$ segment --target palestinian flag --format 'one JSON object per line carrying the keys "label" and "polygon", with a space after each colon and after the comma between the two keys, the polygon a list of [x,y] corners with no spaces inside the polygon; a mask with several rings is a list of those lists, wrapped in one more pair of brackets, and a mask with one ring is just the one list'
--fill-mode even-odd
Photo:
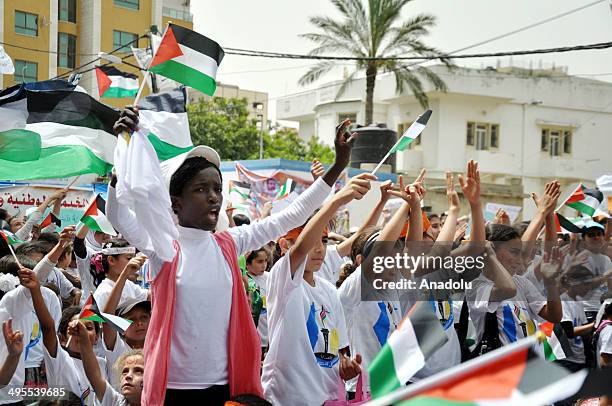
{"label": "palestinian flag", "polygon": [[224,56],[224,51],[218,43],[196,32],[174,24],[169,24],[158,48],[149,66],[150,71],[191,87],[211,96],[216,92],[216,76],[217,70]]}
{"label": "palestinian flag", "polygon": [[[113,154],[116,143],[112,128],[119,115],[118,111],[97,101],[84,92],[73,91],[74,86],[58,90],[38,90],[33,82],[27,85],[19,85],[6,89],[0,93],[0,179],[13,180],[29,180],[67,177],[90,173],[104,175],[112,170]],[[47,88],[45,82],[40,82],[42,88]]]}
{"label": "palestinian flag", "polygon": [[236,194],[240,197],[246,200],[250,199],[250,185],[249,183],[231,180],[229,182],[229,191],[230,197],[232,194]]}
{"label": "palestinian flag", "polygon": [[603,200],[603,193],[597,189],[590,189],[581,184],[563,204],[589,216],[593,216],[596,210]]}
{"label": "palestinian flag", "polygon": [[544,352],[545,359],[549,361],[561,360],[573,355],[568,339],[563,329],[559,323],[544,322],[540,325],[540,329],[546,336],[546,337],[542,344]]}
{"label": "palestinian flag", "polygon": [[[481,362],[477,368],[469,368],[469,362],[465,363],[419,382],[422,388],[427,388],[420,392],[411,394],[411,399],[396,404],[403,406],[431,406],[435,405],[458,406],[493,404],[513,404],[536,405],[550,404],[573,395],[581,390],[587,377],[587,369],[574,374],[562,367],[541,359],[528,348],[524,348],[495,358],[495,353],[501,349],[489,353],[488,362]],[[448,378],[437,384],[427,385],[434,382],[443,374]],[[593,390],[600,393],[607,390],[603,388]]]}
{"label": "palestinian flag", "polygon": [[384,346],[369,366],[368,370],[370,377],[371,392],[373,398],[381,397],[405,385],[408,380],[425,365],[425,360],[442,346],[448,339],[439,321],[432,310],[428,301],[422,301],[415,304],[396,330],[390,335]]}
{"label": "palestinian flag", "polygon": [[426,112],[419,116],[415,122],[407,129],[396,144],[391,150],[390,153],[396,153],[394,152],[404,151],[421,133],[425,128],[432,113],[431,109],[426,111]]}
{"label": "palestinian flag", "polygon": [[58,218],[54,213],[50,212],[45,218],[40,225],[41,229],[43,229],[51,225],[51,224],[55,224],[57,227],[61,227],[61,219]]}
{"label": "palestinian flag", "polygon": [[102,232],[106,234],[113,235],[117,234],[105,215],[105,200],[98,194],[88,207],[80,220],[84,224],[94,231]]}
{"label": "palestinian flag", "polygon": [[135,74],[123,72],[112,66],[100,66],[95,69],[99,93],[100,98],[120,98],[135,97],[139,88],[138,76]]}
{"label": "palestinian flag", "polygon": [[107,313],[101,312],[92,293],[91,293],[84,305],[81,313],[78,319],[85,320],[89,320],[102,323],[108,323],[120,333],[123,334],[128,329],[132,322],[131,321],[118,316]]}
{"label": "palestinian flag", "polygon": [[296,185],[292,178],[287,178],[286,180],[279,191],[277,195],[277,200],[282,199],[286,197],[294,190]]}
{"label": "palestinian flag", "polygon": [[[555,213],[555,217],[556,229],[557,233],[563,233],[563,229],[570,233],[580,234],[582,232],[582,228],[575,222],[568,219],[558,213]],[[582,220],[579,218],[575,221],[579,222]]]}
{"label": "palestinian flag", "polygon": [[23,243],[23,241],[19,240],[14,234],[8,231],[4,230],[0,230],[0,235],[9,246],[12,246],[18,244]]}
{"label": "palestinian flag", "polygon": [[148,138],[153,146],[160,161],[169,159],[193,149],[193,145],[190,134],[188,118],[186,108],[186,89],[182,87],[173,91],[147,96],[138,104],[140,123],[149,130]]}

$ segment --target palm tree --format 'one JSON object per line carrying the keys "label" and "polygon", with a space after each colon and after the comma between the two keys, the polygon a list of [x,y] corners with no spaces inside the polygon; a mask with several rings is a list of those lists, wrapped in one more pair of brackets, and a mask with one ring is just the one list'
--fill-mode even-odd
{"label": "palm tree", "polygon": [[[435,16],[420,14],[398,25],[394,25],[400,17],[401,9],[412,0],[367,0],[368,6],[367,12],[361,0],[330,0],[343,16],[339,21],[327,16],[310,17],[310,21],[320,32],[300,35],[318,44],[316,48],[310,51],[310,55],[320,55],[326,53],[338,53],[360,58],[384,58],[404,56],[424,56],[439,55],[440,51],[423,43],[421,38],[429,33],[429,29],[435,25]],[[356,68],[341,84],[336,97],[340,97],[357,73],[365,70],[366,80],[366,101],[365,112],[366,124],[372,123],[373,113],[373,99],[376,77],[379,72],[393,72],[396,83],[396,92],[401,95],[408,87],[424,109],[428,104],[428,98],[424,91],[421,81],[422,77],[432,84],[436,90],[447,91],[444,81],[429,68],[415,64],[410,65],[404,61],[395,59],[357,59]],[[332,60],[325,60],[310,68],[299,80],[300,85],[310,84],[335,67],[337,62]],[[449,69],[453,67],[449,58],[439,58]]]}

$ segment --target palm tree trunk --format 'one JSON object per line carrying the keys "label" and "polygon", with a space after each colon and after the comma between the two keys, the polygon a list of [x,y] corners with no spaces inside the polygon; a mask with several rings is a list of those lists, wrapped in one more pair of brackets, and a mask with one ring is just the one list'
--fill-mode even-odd
{"label": "palm tree trunk", "polygon": [[374,64],[369,64],[366,70],[366,94],[365,117],[365,124],[368,125],[373,123],[373,100],[374,90],[376,79],[377,69]]}

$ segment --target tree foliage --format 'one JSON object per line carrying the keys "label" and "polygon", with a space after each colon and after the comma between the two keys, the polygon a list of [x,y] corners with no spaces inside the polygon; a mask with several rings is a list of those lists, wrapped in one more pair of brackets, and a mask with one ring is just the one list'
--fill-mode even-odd
{"label": "tree foliage", "polygon": [[[209,100],[202,100],[197,103],[188,105],[188,115],[192,140],[195,145],[206,145],[216,149],[222,160],[236,160],[259,159],[259,146],[260,132],[255,119],[249,118],[248,103],[246,99],[227,99],[216,97]],[[264,148],[264,158],[279,158],[310,161],[315,158],[324,163],[333,163],[334,153],[333,149],[319,141],[317,137],[313,137],[307,142],[300,138],[296,130],[291,128],[281,128],[272,134],[266,132],[263,136]]]}

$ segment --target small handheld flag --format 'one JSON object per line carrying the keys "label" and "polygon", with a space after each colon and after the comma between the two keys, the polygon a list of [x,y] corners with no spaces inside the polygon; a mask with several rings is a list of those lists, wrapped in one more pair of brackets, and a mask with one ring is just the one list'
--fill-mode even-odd
{"label": "small handheld flag", "polygon": [[86,210],[80,221],[94,231],[102,232],[113,236],[117,234],[113,227],[105,216],[105,200],[98,194]]}
{"label": "small handheld flag", "polygon": [[581,184],[580,184],[568,199],[563,204],[589,216],[593,216],[597,208],[603,200],[603,193],[597,189],[590,189]]}
{"label": "small handheld flag", "polygon": [[431,110],[428,110],[421,115],[417,119],[404,133],[398,140],[393,147],[389,150],[385,156],[379,163],[372,172],[373,176],[374,175],[391,154],[396,152],[403,151],[418,137],[425,128],[431,116],[432,112]]}
{"label": "small handheld flag", "polygon": [[57,227],[61,227],[62,222],[61,221],[54,213],[50,212],[45,218],[40,225],[41,229],[43,229],[51,225],[51,224],[55,224]]}
{"label": "small handheld flag", "polygon": [[0,230],[0,236],[3,238],[7,245],[9,249],[19,268],[23,268],[15,253],[12,247],[12,245],[23,243],[23,241],[19,240],[15,235],[9,232],[4,230]]}
{"label": "small handheld flag", "polygon": [[115,67],[109,66],[100,66],[95,68],[97,82],[98,84],[99,96],[103,98],[116,98],[135,97],[139,87],[137,75],[121,71]]}
{"label": "small handheld flag", "polygon": [[132,321],[107,313],[101,312],[93,296],[93,293],[91,293],[84,305],[79,317],[82,320],[89,320],[102,323],[103,322],[109,323],[112,327],[123,335],[127,329],[131,325]]}

